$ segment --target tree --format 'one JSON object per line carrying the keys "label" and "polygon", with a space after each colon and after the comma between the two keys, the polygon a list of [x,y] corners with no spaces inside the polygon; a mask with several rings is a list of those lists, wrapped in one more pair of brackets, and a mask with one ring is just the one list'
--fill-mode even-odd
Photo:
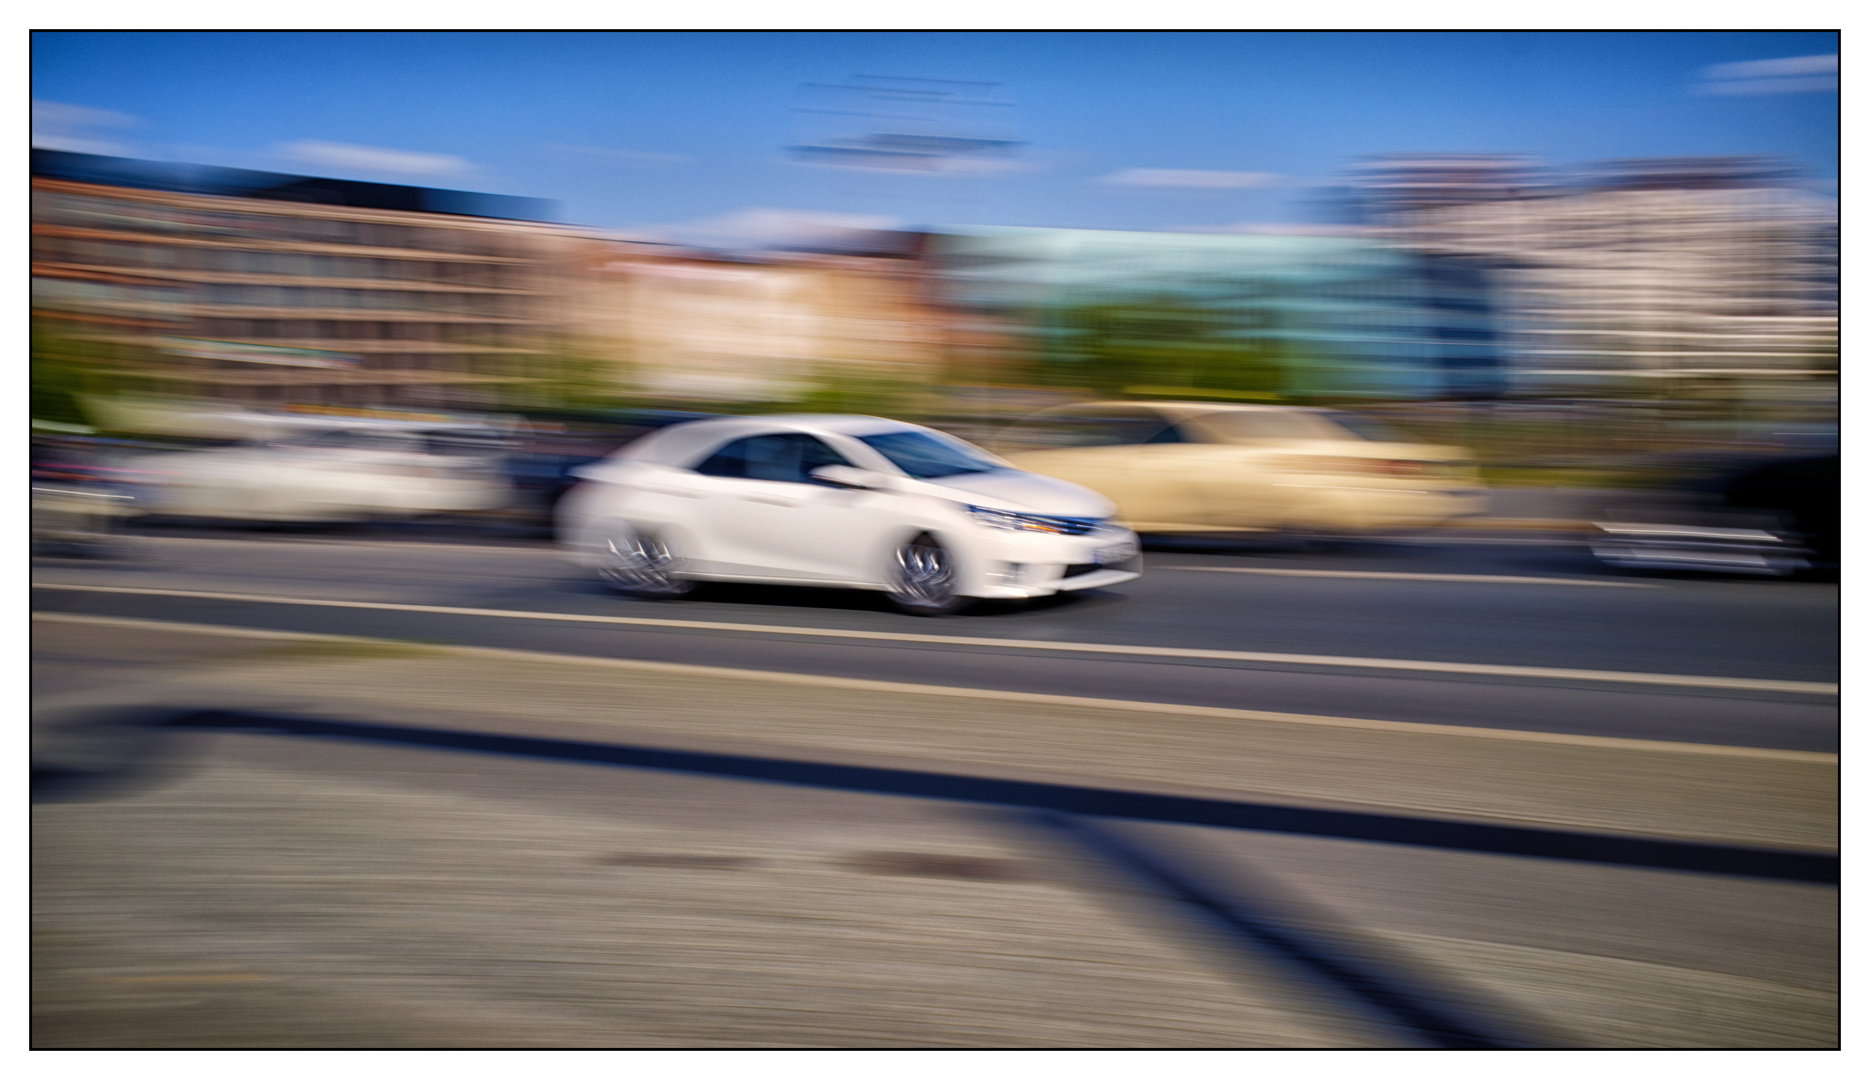
{"label": "tree", "polygon": [[65,424],[90,425],[92,421],[81,402],[85,396],[108,394],[118,389],[121,377],[109,357],[110,346],[71,335],[62,323],[36,316],[31,323],[29,412],[31,418]]}
{"label": "tree", "polygon": [[1050,384],[1085,388],[1106,395],[1120,395],[1135,387],[1170,388],[1232,392],[1231,396],[1280,396],[1286,389],[1287,359],[1285,347],[1271,333],[1271,319],[1261,312],[1173,298],[1088,302],[1056,310],[1048,321],[1042,346],[1044,380]]}

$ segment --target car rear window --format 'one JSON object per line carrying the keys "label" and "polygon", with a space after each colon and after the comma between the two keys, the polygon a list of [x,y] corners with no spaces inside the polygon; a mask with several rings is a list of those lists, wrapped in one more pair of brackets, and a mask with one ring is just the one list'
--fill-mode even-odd
{"label": "car rear window", "polygon": [[1346,432],[1310,413],[1300,411],[1221,411],[1204,414],[1198,418],[1199,424],[1223,439],[1230,441],[1265,440],[1325,440],[1346,438]]}
{"label": "car rear window", "polygon": [[1368,441],[1398,443],[1417,442],[1414,438],[1374,419],[1357,413],[1342,411],[1331,411],[1324,415],[1333,423],[1349,430],[1358,437]]}

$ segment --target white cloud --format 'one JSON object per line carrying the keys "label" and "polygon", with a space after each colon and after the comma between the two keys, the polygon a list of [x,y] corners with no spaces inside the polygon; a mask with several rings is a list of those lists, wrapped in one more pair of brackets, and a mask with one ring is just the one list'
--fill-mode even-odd
{"label": "white cloud", "polygon": [[1704,76],[1713,79],[1757,78],[1837,74],[1839,70],[1839,55],[1827,54],[1722,64],[1712,66],[1704,70]]}
{"label": "white cloud", "polygon": [[657,240],[701,247],[734,250],[753,250],[780,247],[830,246],[860,234],[900,227],[901,222],[893,217],[755,207],[692,222],[656,227],[639,231]]}
{"label": "white cloud", "polygon": [[1238,189],[1274,186],[1282,182],[1283,178],[1274,173],[1204,170],[1133,168],[1118,171],[1097,178],[1097,182],[1109,185],[1131,187],[1210,189]]}
{"label": "white cloud", "polygon": [[93,129],[131,127],[139,122],[135,117],[113,111],[50,101],[32,100],[32,146],[40,148],[103,155],[124,155],[130,152],[123,144],[96,137]]}
{"label": "white cloud", "polygon": [[795,148],[792,162],[801,166],[877,173],[943,175],[996,176],[1036,171],[1034,166],[1026,162],[1004,158],[916,152],[898,152],[861,147],[827,146]]}
{"label": "white cloud", "polygon": [[477,171],[471,163],[458,156],[381,148],[313,140],[302,140],[275,148],[279,155],[293,161],[324,169],[420,177],[465,176]]}
{"label": "white cloud", "polygon": [[1827,54],[1730,63],[1710,66],[1702,70],[1698,88],[1702,93],[1725,95],[1746,95],[1829,91],[1838,89],[1839,55]]}
{"label": "white cloud", "polygon": [[1036,167],[1027,162],[1005,159],[923,156],[898,158],[881,155],[853,154],[839,158],[810,158],[795,160],[796,164],[818,168],[834,168],[849,171],[879,173],[962,176],[1000,176],[1037,171]]}

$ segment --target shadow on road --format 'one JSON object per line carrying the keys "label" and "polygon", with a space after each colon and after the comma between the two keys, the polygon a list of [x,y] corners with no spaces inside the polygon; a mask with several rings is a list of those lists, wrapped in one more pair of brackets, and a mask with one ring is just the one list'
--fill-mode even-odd
{"label": "shadow on road", "polygon": [[110,791],[150,784],[154,772],[174,766],[177,751],[159,733],[207,731],[354,741],[627,768],[659,770],[866,793],[937,799],[1013,809],[1367,841],[1429,848],[1836,885],[1840,878],[1838,857],[1819,853],[1529,827],[1474,823],[1381,813],[1319,809],[941,773],[429,728],[238,712],[125,709],[85,718],[75,725],[91,745],[112,746],[108,735],[118,733],[117,752],[93,755],[94,765],[35,761],[33,800],[106,797]]}

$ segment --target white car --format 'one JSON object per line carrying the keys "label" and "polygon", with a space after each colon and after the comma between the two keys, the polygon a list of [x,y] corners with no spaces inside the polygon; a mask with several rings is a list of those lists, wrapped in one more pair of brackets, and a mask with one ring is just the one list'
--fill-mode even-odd
{"label": "white car", "polygon": [[1140,558],[1136,534],[1113,521],[1114,503],[1084,487],[1021,470],[961,440],[930,429],[877,417],[844,415],[781,415],[708,419],[667,427],[578,472],[581,482],[559,505],[559,534],[573,558],[625,593],[641,597],[679,597],[700,581],[738,581],[881,590],[903,611],[942,615],[978,598],[1019,600],[1128,582],[1139,576]]}
{"label": "white car", "polygon": [[441,428],[406,422],[278,421],[285,429],[266,441],[252,441],[224,447],[137,456],[123,463],[140,481],[139,513],[255,521],[322,522],[404,518],[441,513],[494,510],[512,502],[510,485],[498,466],[500,449],[496,436],[476,428]]}

